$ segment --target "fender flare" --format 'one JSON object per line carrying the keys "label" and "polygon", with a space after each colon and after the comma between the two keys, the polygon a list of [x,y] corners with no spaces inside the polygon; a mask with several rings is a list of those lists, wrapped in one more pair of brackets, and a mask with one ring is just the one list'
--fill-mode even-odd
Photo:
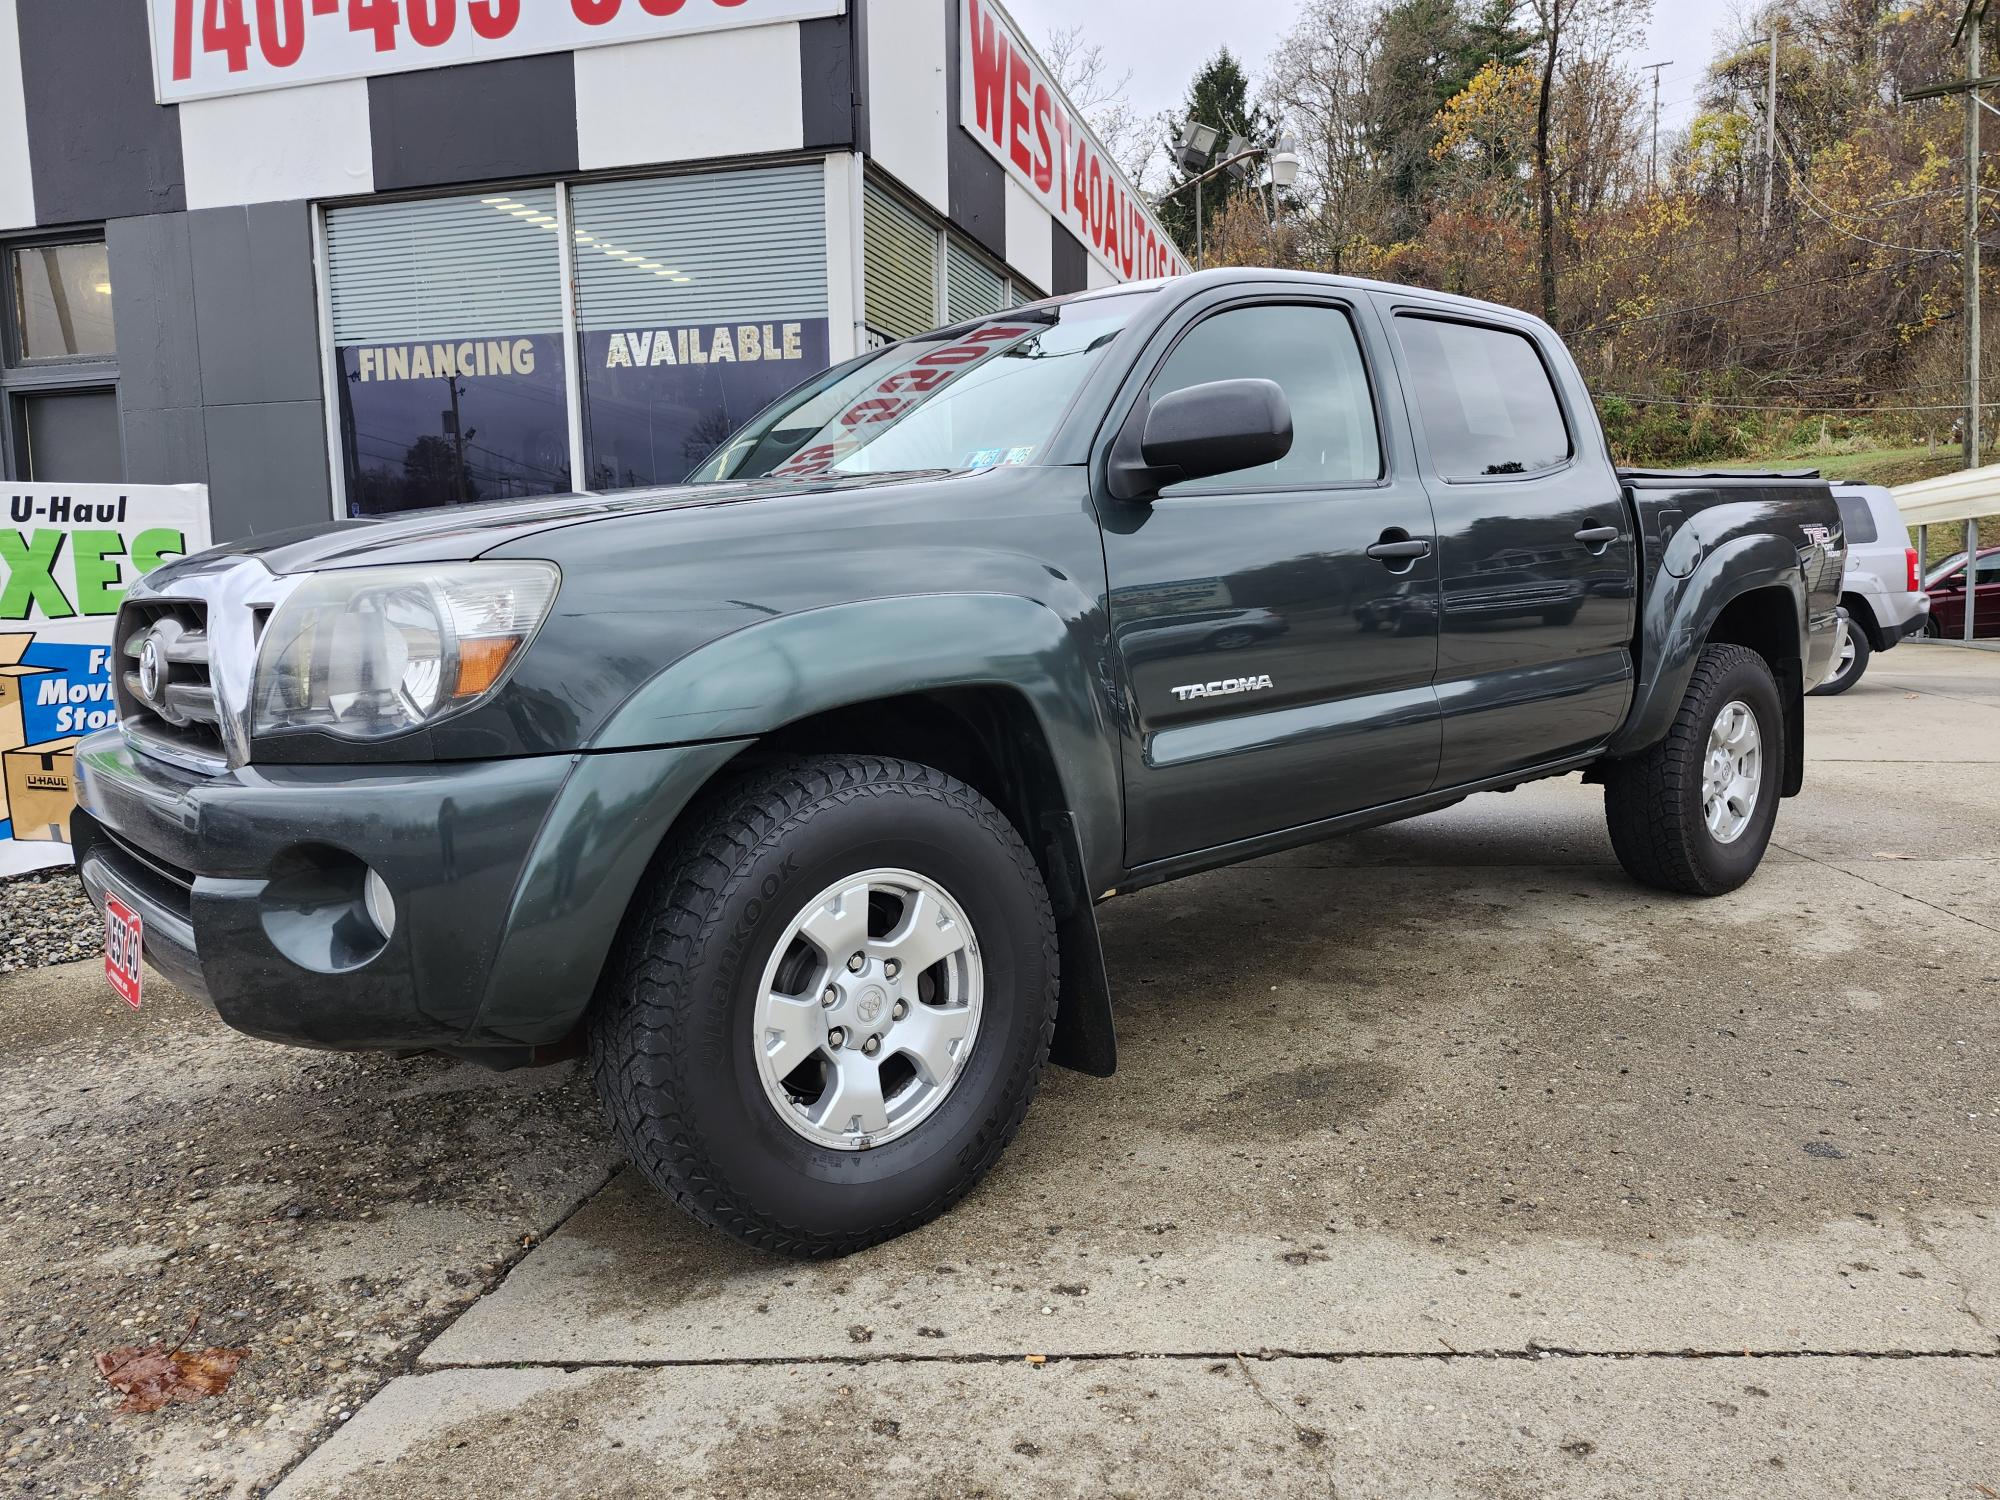
{"label": "fender flare", "polygon": [[1086,635],[1044,604],[1013,594],[920,595],[841,605],[768,620],[717,640],[670,665],[626,700],[583,755],[546,823],[516,890],[504,957],[475,1029],[483,1042],[554,1044],[574,1028],[590,1001],[624,914],[658,847],[704,785],[762,737],[806,717],[876,699],[950,688],[1002,686],[1022,694],[1045,736],[1066,806],[1020,834],[1044,856],[1063,949],[1062,992],[1052,1061],[1104,1077],[1116,1066],[1110,995],[1091,899],[1093,873],[1115,880],[1123,808],[1115,726],[1107,722]]}
{"label": "fender flare", "polygon": [[771,619],[725,636],[681,658],[641,687],[610,717],[589,748],[594,751],[756,739],[805,718],[877,699],[964,688],[1003,687],[1025,698],[1048,745],[1089,873],[1116,876],[1121,846],[1122,791],[1116,741],[1093,665],[1097,652],[1080,621],[1066,620],[1048,605],[1022,596],[997,593],[956,593],[907,596],[837,605]]}
{"label": "fender flare", "polygon": [[1803,660],[1808,623],[1808,598],[1797,549],[1773,533],[1739,535],[1715,545],[1686,578],[1676,578],[1664,568],[1658,570],[1641,615],[1637,644],[1640,673],[1628,722],[1606,748],[1612,758],[1638,753],[1662,739],[1679,709],[1701,651],[1725,608],[1744,595],[1762,589],[1781,589],[1792,598],[1796,620],[1798,653]]}

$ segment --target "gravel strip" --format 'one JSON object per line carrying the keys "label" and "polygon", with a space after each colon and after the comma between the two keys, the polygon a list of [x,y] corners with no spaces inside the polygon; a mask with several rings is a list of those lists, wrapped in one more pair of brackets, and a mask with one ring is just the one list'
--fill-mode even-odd
{"label": "gravel strip", "polygon": [[88,959],[102,951],[103,922],[71,867],[61,866],[0,881],[0,973]]}

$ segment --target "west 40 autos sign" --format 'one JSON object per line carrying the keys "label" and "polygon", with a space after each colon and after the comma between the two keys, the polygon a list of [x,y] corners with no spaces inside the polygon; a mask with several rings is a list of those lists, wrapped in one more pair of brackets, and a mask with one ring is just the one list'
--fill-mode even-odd
{"label": "west 40 autos sign", "polygon": [[1001,9],[989,0],[959,0],[961,27],[961,123],[1014,180],[1043,204],[1117,280],[1182,275],[1189,268],[1165,231],[1134,192],[1087,124],[1069,113],[1062,92]]}
{"label": "west 40 autos sign", "polygon": [[843,14],[846,0],[150,0],[157,98],[164,103],[608,44]]}
{"label": "west 40 autos sign", "polygon": [[3,485],[8,508],[0,527],[0,798],[0,874],[44,863],[64,853],[73,801],[73,752],[79,738],[118,722],[111,676],[118,666],[113,636],[117,612],[131,583],[163,562],[207,547],[209,538],[207,494],[205,486]]}

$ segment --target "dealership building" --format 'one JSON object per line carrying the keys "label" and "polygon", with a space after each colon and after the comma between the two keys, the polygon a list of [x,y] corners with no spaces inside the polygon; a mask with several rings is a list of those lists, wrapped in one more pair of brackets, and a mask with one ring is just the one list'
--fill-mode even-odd
{"label": "dealership building", "polygon": [[733,429],[786,388],[874,344],[1038,298],[1187,269],[1156,220],[1070,106],[1016,24],[991,0],[0,0],[0,472],[18,482],[206,483],[217,541],[343,517],[484,499],[677,482]]}

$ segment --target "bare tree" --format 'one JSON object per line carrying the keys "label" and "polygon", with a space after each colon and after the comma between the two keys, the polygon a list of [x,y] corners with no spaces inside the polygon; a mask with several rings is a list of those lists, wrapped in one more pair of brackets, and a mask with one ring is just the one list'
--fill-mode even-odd
{"label": "bare tree", "polygon": [[1383,197],[1383,179],[1370,145],[1370,81],[1378,34],[1379,0],[1308,0],[1270,60],[1264,92],[1266,109],[1296,133],[1302,160],[1300,178],[1292,193],[1303,219],[1310,253],[1335,272],[1341,269],[1344,249],[1374,229]]}
{"label": "bare tree", "polygon": [[1143,185],[1154,163],[1160,133],[1157,117],[1140,115],[1130,101],[1132,70],[1115,71],[1101,44],[1088,41],[1082,24],[1052,30],[1041,49],[1056,81],[1115,162],[1132,182]]}
{"label": "bare tree", "polygon": [[1576,59],[1602,58],[1642,33],[1651,13],[1651,0],[1528,0],[1528,11],[1536,19],[1539,81],[1533,155],[1537,197],[1537,255],[1542,317],[1553,324],[1558,316],[1558,275],[1556,255],[1556,189],[1551,146],[1558,77]]}

